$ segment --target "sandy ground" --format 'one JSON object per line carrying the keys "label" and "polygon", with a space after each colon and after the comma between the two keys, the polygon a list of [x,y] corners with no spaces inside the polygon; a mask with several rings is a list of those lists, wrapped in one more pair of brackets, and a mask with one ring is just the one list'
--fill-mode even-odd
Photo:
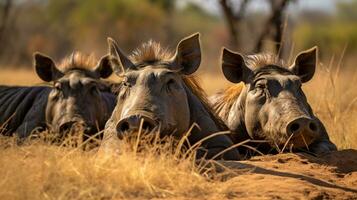
{"label": "sandy ground", "polygon": [[283,154],[267,156],[260,156],[252,158],[248,161],[236,162],[225,162],[225,165],[230,167],[232,171],[229,176],[231,176],[225,184],[230,184],[229,188],[232,190],[226,198],[273,199],[357,199],[357,150],[350,149],[331,153],[318,158],[305,154]]}

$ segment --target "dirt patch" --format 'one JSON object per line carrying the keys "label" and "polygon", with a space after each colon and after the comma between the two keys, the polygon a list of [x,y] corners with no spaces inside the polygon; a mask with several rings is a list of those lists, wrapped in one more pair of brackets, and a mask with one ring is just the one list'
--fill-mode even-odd
{"label": "dirt patch", "polygon": [[224,183],[230,185],[231,193],[231,197],[238,198],[286,199],[357,199],[357,150],[350,150],[333,152],[317,158],[307,154],[284,154],[264,156],[257,156],[247,161],[237,162],[224,162],[224,165],[232,169],[230,180]]}

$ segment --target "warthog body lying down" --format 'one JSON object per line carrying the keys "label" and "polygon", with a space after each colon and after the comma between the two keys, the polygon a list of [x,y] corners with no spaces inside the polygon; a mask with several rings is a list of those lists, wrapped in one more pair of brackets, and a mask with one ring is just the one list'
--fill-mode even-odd
{"label": "warthog body lying down", "polygon": [[305,149],[317,154],[326,152],[336,150],[336,146],[330,141],[325,128],[321,121],[315,116],[309,104],[301,87],[302,83],[308,82],[313,77],[316,67],[317,47],[312,49],[302,52],[296,57],[294,64],[289,67],[274,56],[266,54],[260,54],[248,56],[243,56],[237,53],[224,49],[222,56],[222,69],[225,77],[230,81],[237,84],[218,94],[212,97],[214,107],[226,124],[234,133],[235,142],[242,141],[248,139],[265,140],[269,143],[260,144],[258,150],[268,152],[274,148],[282,150],[284,146],[288,149]]}
{"label": "warthog body lying down", "polygon": [[80,124],[84,130],[84,133],[90,135],[96,133],[103,128],[113,109],[116,101],[115,96],[111,93],[109,84],[100,79],[106,78],[113,73],[107,56],[103,57],[98,63],[91,57],[77,52],[64,59],[58,68],[51,58],[38,53],[34,54],[34,63],[37,74],[43,81],[50,82],[48,86],[33,86],[29,87],[7,86],[0,86],[0,123],[3,127],[2,133],[6,135],[10,135],[14,133],[21,138],[29,136],[32,131],[37,128],[48,128],[52,131],[62,133],[69,130],[75,124]]}

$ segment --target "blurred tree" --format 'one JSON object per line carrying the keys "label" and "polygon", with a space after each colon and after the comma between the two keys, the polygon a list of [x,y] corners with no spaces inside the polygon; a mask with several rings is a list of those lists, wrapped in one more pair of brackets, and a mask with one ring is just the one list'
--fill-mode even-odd
{"label": "blurred tree", "polygon": [[[165,33],[169,36],[171,36],[175,35],[173,25],[172,27],[173,15],[176,1],[174,0],[149,0],[154,4],[156,4],[162,8],[165,13],[166,17],[166,18],[163,29],[167,32]],[[166,37],[165,40],[166,42],[170,41],[169,37]]]}
{"label": "blurred tree", "polygon": [[[80,47],[94,49],[93,44],[97,44],[104,43],[107,36],[115,37],[125,48],[132,48],[138,44],[138,39],[147,40],[153,35],[161,39],[166,34],[163,29],[165,20],[166,20],[165,13],[160,5],[151,3],[151,1],[135,0],[126,1],[124,0],[104,0],[100,1],[94,0],[81,0],[72,12],[68,13],[69,25],[72,29],[71,34],[72,39],[75,43],[75,45]],[[86,42],[91,40],[91,43]]]}
{"label": "blurred tree", "polygon": [[201,32],[203,37],[208,36],[212,31],[217,29],[217,27],[220,23],[218,17],[212,15],[206,12],[203,8],[198,5],[194,3],[187,3],[184,7],[173,12],[172,17],[172,21],[170,21],[172,28],[172,33],[171,44],[172,42],[172,38],[179,39],[195,32]]}
{"label": "blurred tree", "polygon": [[175,0],[150,0],[150,2],[153,2],[151,3],[156,4],[160,6],[166,11],[168,12],[173,10],[175,6]]}
{"label": "blurred tree", "polygon": [[[16,10],[17,20],[10,24],[15,28],[4,33],[11,43],[7,45],[9,48],[2,48],[7,54],[0,58],[6,63],[13,57],[20,63],[28,63],[34,51],[41,51],[58,58],[70,53],[73,50],[81,50],[88,53],[102,54],[106,52],[106,39],[108,36],[115,37],[123,48],[129,50],[142,42],[152,38],[158,40],[162,40],[169,33],[166,24],[168,24],[167,13],[171,12],[164,9],[175,9],[173,1],[157,0],[104,0],[100,1],[94,0],[31,0],[22,1],[6,0],[6,1],[15,3],[13,5]],[[0,0],[0,6],[6,4],[4,0]],[[0,7],[0,17],[3,16],[2,7]],[[0,21],[0,30],[2,24],[5,20]]]}
{"label": "blurred tree", "polygon": [[342,52],[345,47],[346,49],[346,54],[355,54],[357,50],[357,1],[338,1],[336,7],[336,13],[321,12],[313,11],[315,10],[301,12],[297,18],[298,19],[296,29],[294,35],[294,42],[296,40],[297,48],[302,49],[310,48],[312,46],[317,45],[321,49],[320,54],[323,56],[329,56],[333,53]]}
{"label": "blurred tree", "polygon": [[235,11],[235,9],[233,9],[234,5],[231,1],[225,0],[219,0],[220,4],[224,14],[228,28],[230,32],[230,42],[232,47],[235,48],[239,48],[241,45],[239,34],[242,34],[241,29],[241,22],[244,18],[245,12],[246,12],[246,8],[250,0],[242,0],[239,6],[239,9]]}
{"label": "blurred tree", "polygon": [[280,58],[284,50],[283,47],[282,42],[284,27],[284,22],[285,18],[284,13],[287,7],[289,2],[294,1],[292,0],[269,0],[270,5],[271,9],[271,16],[267,21],[265,24],[265,27],[258,38],[256,44],[254,51],[256,52],[260,52],[262,51],[263,43],[264,39],[268,36],[271,35],[275,44],[275,51]]}
{"label": "blurred tree", "polygon": [[[274,42],[274,48],[279,57],[283,51],[283,47],[282,43],[284,26],[285,17],[284,13],[289,3],[296,0],[267,0],[270,6],[271,10],[271,14],[262,26],[264,27],[258,35],[254,42],[253,48],[252,52],[260,52],[263,50],[263,46],[264,42],[267,37],[271,37]],[[239,5],[235,2],[227,0],[219,0],[222,9],[225,17],[230,34],[232,47],[235,48],[244,49],[242,40],[242,34],[249,34],[244,32],[242,29],[242,25],[247,19],[245,18],[246,12],[247,7],[251,0],[241,0]],[[235,8],[238,7],[238,9]]]}
{"label": "blurred tree", "polygon": [[5,34],[4,35],[5,31],[8,21],[10,10],[12,6],[12,0],[1,0],[0,3],[1,8],[2,12],[0,26],[0,44],[2,47],[2,51],[1,49],[0,54],[3,53],[4,46],[3,42]]}
{"label": "blurred tree", "polygon": [[355,0],[353,1],[341,1],[337,2],[337,11],[338,15],[341,20],[345,20],[357,22],[357,1]]}
{"label": "blurred tree", "polygon": [[141,43],[150,39],[173,45],[181,38],[195,32],[201,32],[205,39],[201,41],[209,55],[217,55],[217,50],[227,39],[219,18],[209,13],[199,5],[190,1],[183,7],[176,7],[176,1],[172,0],[49,0],[10,0],[14,3],[11,15],[16,14],[16,20],[10,20],[6,35],[7,48],[2,48],[5,54],[0,59],[1,64],[17,66],[22,65],[30,66],[33,52],[40,51],[53,57],[57,60],[75,49],[90,53],[101,55],[107,52],[106,37],[110,36],[115,38],[123,49],[128,52]]}

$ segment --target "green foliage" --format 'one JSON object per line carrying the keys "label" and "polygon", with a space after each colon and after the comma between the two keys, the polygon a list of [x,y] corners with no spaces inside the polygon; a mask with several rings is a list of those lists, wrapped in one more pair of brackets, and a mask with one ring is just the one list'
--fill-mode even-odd
{"label": "green foliage", "polygon": [[[341,1],[337,3],[337,11],[339,16],[341,20],[345,20],[350,21],[356,23],[357,23],[357,1],[353,0],[351,1],[346,1],[348,2]],[[356,27],[356,24],[355,25]]]}
{"label": "green foliage", "polygon": [[176,33],[180,33],[184,35],[186,35],[195,32],[199,32],[197,31],[204,33],[209,32],[216,28],[218,23],[219,23],[218,19],[213,16],[212,16],[207,13],[201,8],[194,4],[189,4],[183,9],[179,10],[173,15],[172,26]]}
{"label": "green foliage", "polygon": [[9,42],[8,47],[1,58],[5,60],[10,58],[16,60],[20,63],[30,63],[31,58],[33,51],[41,51],[57,59],[76,50],[102,55],[107,52],[106,37],[112,37],[117,40],[120,46],[125,52],[129,52],[142,43],[151,39],[162,42],[165,45],[174,45],[182,37],[195,32],[208,32],[214,30],[217,26],[218,20],[205,12],[203,9],[196,5],[188,3],[187,6],[181,9],[176,9],[176,0],[74,0],[25,0],[15,4],[17,12],[16,21],[12,24],[14,32],[7,35]]}
{"label": "green foliage", "polygon": [[160,34],[165,18],[165,13],[159,5],[150,3],[150,0],[104,0],[100,1],[94,0],[79,0],[74,3],[70,0],[61,1],[51,0],[48,7],[48,12],[50,15],[50,23],[60,23],[71,28],[69,33],[76,46],[84,46],[89,48],[88,45],[81,45],[88,41],[100,43],[105,41],[106,36],[118,37],[118,41],[129,46],[134,46],[137,41],[137,38],[148,38],[144,36],[149,32],[159,34]]}
{"label": "green foliage", "polygon": [[[333,17],[323,19],[323,18],[318,21],[314,20],[305,19],[305,21],[297,26],[294,32],[294,40],[299,48],[308,48],[315,45],[319,46],[323,50],[322,54],[325,52],[334,53],[341,52],[347,44],[347,54],[352,54],[357,52],[357,1],[345,1],[343,2],[337,2],[337,11]],[[317,16],[313,15],[312,18]]]}
{"label": "green foliage", "polygon": [[343,23],[339,23],[335,23],[320,25],[320,26],[315,24],[313,25],[309,24],[305,24],[298,26],[295,32],[294,37],[294,41],[302,48],[306,49],[316,45],[325,52],[341,52],[346,44],[348,48],[348,51],[352,53],[357,51],[357,26],[352,23],[348,22]]}
{"label": "green foliage", "polygon": [[172,11],[170,10],[174,9],[175,5],[175,1],[173,0],[151,0],[149,1],[160,6],[165,10],[168,11]]}

